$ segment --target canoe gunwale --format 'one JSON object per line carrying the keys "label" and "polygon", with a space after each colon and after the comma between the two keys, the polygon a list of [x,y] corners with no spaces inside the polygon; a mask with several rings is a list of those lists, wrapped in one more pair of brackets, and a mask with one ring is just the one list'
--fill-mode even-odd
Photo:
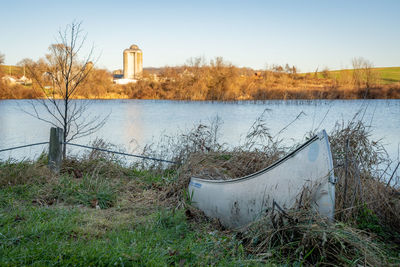
{"label": "canoe gunwale", "polygon": [[[322,133],[323,137],[320,137],[320,134],[315,135],[304,143],[288,154],[284,157],[278,160],[272,164],[265,168],[254,173],[241,177],[233,179],[227,180],[215,180],[205,179],[197,177],[193,177],[191,178],[202,182],[215,183],[233,183],[246,180],[251,179],[264,173],[280,165],[309,145],[311,143],[320,138],[327,137],[325,130],[323,130]],[[333,174],[328,176],[332,177],[328,180],[332,183],[335,183],[332,179]],[[330,148],[328,138],[326,138],[328,147],[330,152]],[[329,153],[330,161],[332,164],[332,157],[331,153]],[[332,171],[333,170],[333,166],[331,166]],[[331,170],[330,173],[332,172]]]}

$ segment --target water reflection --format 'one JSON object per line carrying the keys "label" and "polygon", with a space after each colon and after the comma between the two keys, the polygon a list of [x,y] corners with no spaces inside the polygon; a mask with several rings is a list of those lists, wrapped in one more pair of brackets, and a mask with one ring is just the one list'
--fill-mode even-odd
{"label": "water reflection", "polygon": [[[292,122],[285,132],[280,133],[280,137],[290,145],[301,142],[307,133],[313,130],[325,128],[329,132],[334,126],[336,122],[346,122],[352,119],[358,113],[365,123],[370,124],[373,131],[372,138],[377,139],[383,138],[385,146],[392,158],[397,157],[400,140],[400,100],[332,100],[302,101],[273,101],[229,103],[194,102],[135,100],[101,100],[93,102],[89,109],[88,116],[111,114],[105,126],[93,135],[74,141],[81,144],[88,144],[97,137],[101,138],[116,145],[125,147],[127,151],[132,151],[135,146],[131,141],[136,140],[141,147],[148,143],[158,140],[162,134],[171,135],[184,131],[200,123],[208,123],[217,116],[223,121],[221,128],[221,141],[231,145],[236,145],[242,140],[254,121],[264,110],[268,109],[266,120],[272,135],[277,134],[283,128]],[[50,125],[33,118],[21,111],[21,107],[27,108],[30,103],[26,100],[2,100],[0,104],[0,148],[44,141],[48,139]],[[11,156],[20,159],[26,157],[36,157],[45,147],[38,147],[0,154],[0,160]],[[299,119],[294,120],[300,113],[304,113]]]}
{"label": "water reflection", "polygon": [[123,114],[124,115],[122,124],[126,125],[122,131],[122,137],[123,143],[127,146],[128,151],[133,151],[137,150],[139,145],[144,138],[143,126],[141,122],[138,118],[142,118],[142,109],[140,105],[124,105],[124,109]]}

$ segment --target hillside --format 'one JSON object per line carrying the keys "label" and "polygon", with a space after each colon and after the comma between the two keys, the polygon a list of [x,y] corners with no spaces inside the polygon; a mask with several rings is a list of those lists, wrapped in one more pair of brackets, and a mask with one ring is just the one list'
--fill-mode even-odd
{"label": "hillside", "polygon": [[[376,72],[378,74],[379,82],[383,84],[391,84],[400,82],[400,67],[383,67],[379,68],[372,68],[371,70]],[[334,77],[338,78],[342,74],[352,75],[353,73],[353,69],[343,69],[341,70],[337,70],[327,71],[329,75],[329,77]],[[326,75],[326,71],[321,71],[322,72],[318,72],[318,78],[323,79]],[[304,73],[304,75],[311,74],[315,74],[313,73]]]}
{"label": "hillside", "polygon": [[389,84],[390,83],[395,83],[400,82],[400,67],[388,67],[384,68],[378,68],[374,69],[377,70],[380,74],[382,82],[385,83]]}

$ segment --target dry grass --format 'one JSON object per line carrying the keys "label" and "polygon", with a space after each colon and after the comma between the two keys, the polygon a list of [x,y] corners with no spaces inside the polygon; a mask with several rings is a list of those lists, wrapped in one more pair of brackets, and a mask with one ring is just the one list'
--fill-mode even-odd
{"label": "dry grass", "polygon": [[[353,222],[358,213],[364,208],[364,204],[386,222],[396,228],[400,228],[398,212],[399,200],[399,194],[397,189],[399,185],[399,177],[395,175],[390,184],[386,183],[391,173],[383,173],[382,166],[388,166],[391,162],[380,140],[372,141],[370,129],[362,120],[362,113],[357,113],[353,120],[347,123],[337,123],[329,134],[336,175],[338,182],[336,186],[336,196],[337,218],[347,222]],[[200,125],[188,133],[183,134],[166,145],[162,149],[176,152],[174,159],[182,164],[174,166],[178,174],[169,189],[168,196],[177,196],[180,202],[183,198],[182,192],[186,189],[192,176],[208,179],[230,179],[242,177],[253,173],[267,167],[285,155],[290,150],[282,145],[282,140],[271,135],[266,122],[265,111],[255,122],[249,130],[243,144],[236,147],[229,148],[218,140],[218,120],[208,125]],[[155,156],[166,156],[162,153]]]}
{"label": "dry grass", "polygon": [[[284,212],[277,209],[238,234],[243,241],[248,252],[267,258],[271,257],[282,259],[282,263],[300,262],[309,265],[319,264],[328,265],[351,265],[360,264],[368,266],[382,266],[397,260],[386,254],[378,244],[380,240],[389,244],[400,243],[400,207],[399,178],[396,174],[389,184],[388,180],[392,174],[382,169],[391,162],[380,140],[376,141],[371,140],[371,130],[362,120],[362,114],[357,114],[352,121],[345,123],[337,123],[329,134],[335,169],[335,176],[339,179],[336,188],[336,207],[335,222],[329,223],[310,213],[310,188],[306,188],[300,202],[295,209]],[[219,143],[217,139],[209,138],[219,135],[213,131],[219,128],[204,125],[185,135],[179,144],[184,150],[179,159],[183,164],[177,169],[178,175],[163,196],[171,206],[186,207],[187,217],[196,222],[207,220],[202,212],[197,211],[187,203],[187,188],[191,177],[195,176],[208,179],[231,179],[247,175],[263,169],[281,157],[289,150],[281,145],[281,139],[271,136],[264,120],[260,117],[254,124],[247,135],[243,145],[230,149]],[[221,228],[217,222],[213,222],[217,230]]]}
{"label": "dry grass", "polygon": [[52,173],[50,171],[47,167],[47,164],[41,159],[35,162],[29,161],[23,161],[21,162],[13,160],[9,160],[5,162],[0,162],[0,187],[12,186],[17,185],[42,184],[46,182],[53,177]]}
{"label": "dry grass", "polygon": [[246,249],[251,253],[264,258],[280,259],[280,264],[297,262],[301,264],[310,265],[330,265],[334,266],[355,265],[360,264],[366,266],[384,266],[387,262],[385,253],[373,240],[372,236],[366,232],[346,225],[340,222],[334,223],[330,223],[304,210],[289,211],[284,214],[278,210],[273,210],[259,221],[255,222],[246,229],[244,229],[241,237],[245,244]]}
{"label": "dry grass", "polygon": [[199,125],[187,133],[181,135],[168,145],[168,150],[177,152],[174,160],[180,163],[176,166],[177,176],[170,185],[166,195],[167,198],[176,197],[176,203],[180,203],[184,197],[183,193],[187,188],[191,177],[195,176],[207,179],[229,179],[238,178],[255,172],[268,166],[277,160],[285,154],[286,148],[280,146],[281,140],[271,135],[269,130],[266,125],[267,121],[266,117],[268,110],[265,110],[256,120],[251,127],[246,135],[244,143],[236,147],[230,148],[220,142],[218,130],[221,122],[218,118],[209,125]]}
{"label": "dry grass", "polygon": [[354,120],[346,124],[337,124],[330,134],[330,141],[334,160],[335,170],[335,174],[338,179],[336,187],[336,219],[343,221],[356,223],[357,218],[360,214],[366,208],[372,211],[379,219],[379,223],[383,226],[398,230],[400,227],[400,209],[399,178],[396,174],[389,184],[391,174],[384,171],[382,167],[389,166],[391,162],[380,141],[372,141],[370,137],[371,135],[369,128],[363,122]]}

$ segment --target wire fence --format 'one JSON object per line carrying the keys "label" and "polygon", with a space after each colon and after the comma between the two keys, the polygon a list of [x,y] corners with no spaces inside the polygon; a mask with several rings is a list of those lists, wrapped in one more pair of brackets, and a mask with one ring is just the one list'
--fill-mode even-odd
{"label": "wire fence", "polygon": [[42,142],[36,143],[25,145],[13,147],[4,149],[0,149],[0,152],[10,151],[13,150],[23,148],[35,146],[40,145],[49,144],[48,140],[47,142]]}
{"label": "wire fence", "polygon": [[174,164],[178,164],[178,162],[171,161],[163,159],[159,159],[157,158],[140,155],[127,153],[114,151],[109,150],[101,148],[96,147],[92,147],[84,145],[77,144],[66,142],[65,144],[63,141],[63,144],[85,148],[105,152],[122,155],[125,156],[137,157],[138,158],[156,161],[163,162],[171,163]]}
{"label": "wire fence", "polygon": [[[83,148],[95,150],[114,154],[139,158],[143,159],[156,161],[170,163],[174,164],[178,164],[178,162],[162,159],[146,156],[140,155],[121,152],[104,149],[102,148],[94,147],[83,145],[67,142],[63,142],[60,144],[64,144]],[[49,144],[49,142],[38,142],[40,143],[35,143],[19,146],[12,147],[3,149],[0,149],[0,152],[10,151],[12,150],[29,147],[41,145]]]}

